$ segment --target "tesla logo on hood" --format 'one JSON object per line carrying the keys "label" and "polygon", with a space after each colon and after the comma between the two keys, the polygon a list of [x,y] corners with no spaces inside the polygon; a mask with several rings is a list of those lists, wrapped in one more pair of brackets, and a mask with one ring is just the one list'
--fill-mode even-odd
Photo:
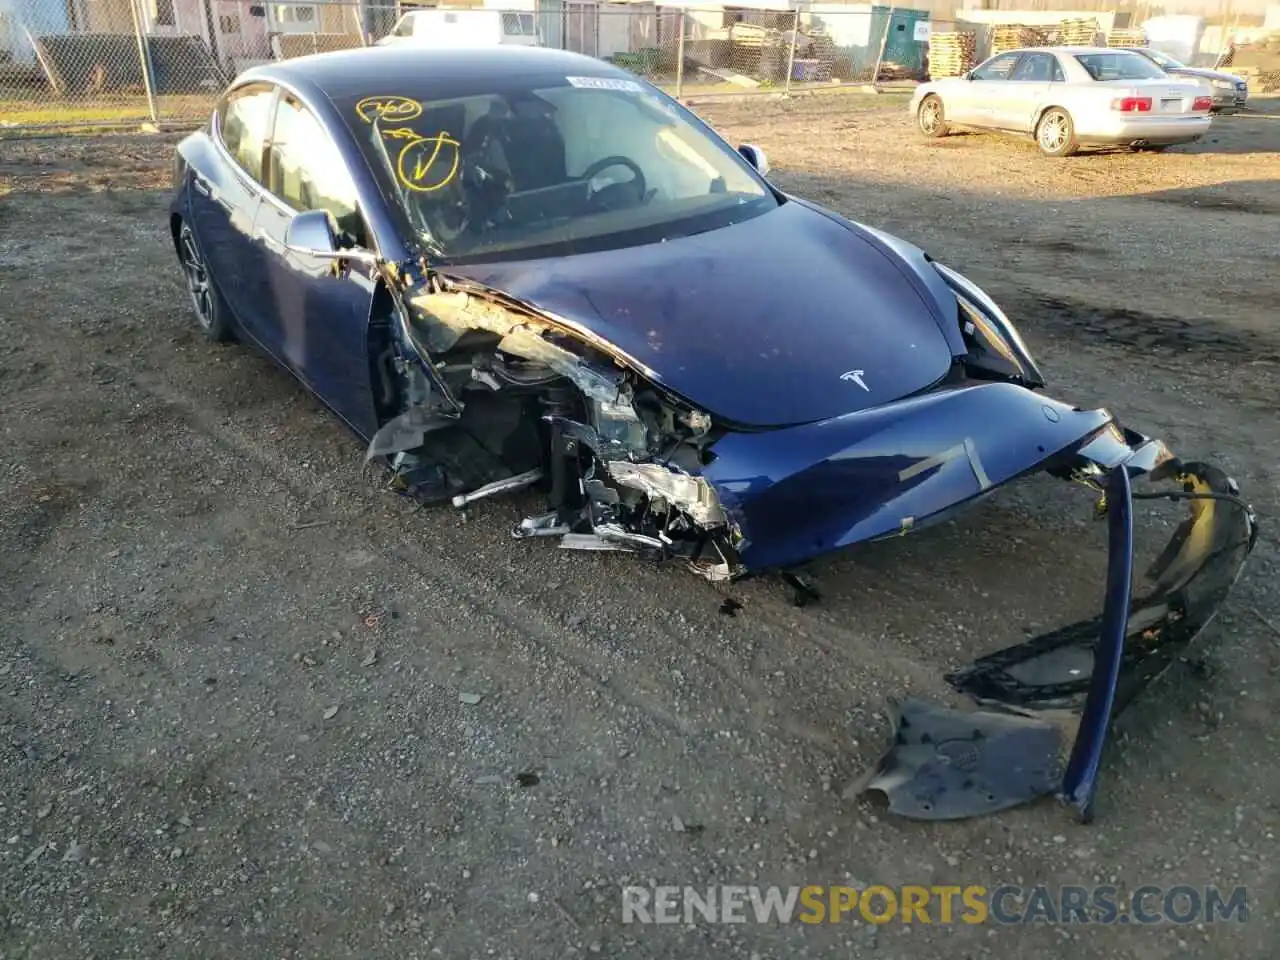
{"label": "tesla logo on hood", "polygon": [[840,380],[855,383],[865,391],[869,392],[869,388],[863,380],[864,370],[851,370],[844,373],[840,376]]}

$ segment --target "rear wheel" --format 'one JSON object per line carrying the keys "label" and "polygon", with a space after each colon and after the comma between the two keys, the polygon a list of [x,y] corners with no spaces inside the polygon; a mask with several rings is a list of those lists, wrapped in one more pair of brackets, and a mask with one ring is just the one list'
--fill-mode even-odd
{"label": "rear wheel", "polygon": [[190,226],[184,223],[180,226],[177,243],[178,253],[197,322],[206,338],[215,342],[227,342],[235,339],[230,312],[220,293],[215,287]]}
{"label": "rear wheel", "polygon": [[937,95],[931,94],[924,98],[917,110],[917,120],[920,131],[927,137],[935,138],[946,136],[949,132],[949,128],[945,120],[945,113],[941,99]]}
{"label": "rear wheel", "polygon": [[1053,157],[1068,157],[1078,152],[1079,144],[1075,137],[1073,121],[1065,109],[1053,107],[1045,111],[1036,127],[1036,138],[1039,148],[1043,154]]}

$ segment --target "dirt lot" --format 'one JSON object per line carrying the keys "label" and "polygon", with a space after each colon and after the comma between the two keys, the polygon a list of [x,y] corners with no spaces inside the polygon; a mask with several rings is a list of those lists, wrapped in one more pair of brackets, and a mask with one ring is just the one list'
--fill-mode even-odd
{"label": "dirt lot", "polygon": [[[895,102],[872,106],[816,100],[699,107],[726,136],[763,145],[782,185],[914,241],[986,285],[1021,325],[1059,397],[1109,406],[1134,426],[1232,471],[1260,512],[1265,540],[1191,667],[1180,665],[1122,718],[1104,774],[1098,823],[1081,827],[1052,802],[977,821],[935,826],[899,822],[841,792],[885,745],[887,696],[936,687],[941,671],[1020,635],[1096,609],[1104,541],[1086,497],[1047,480],[1007,491],[954,524],[817,565],[822,602],[800,609],[774,580],[717,589],[680,570],[514,542],[506,532],[528,502],[488,501],[465,518],[450,509],[416,510],[360,474],[361,445],[286,375],[244,347],[209,348],[192,324],[164,224],[170,137],[0,142],[0,954],[6,957],[908,957],[1261,957],[1275,955],[1280,780],[1273,706],[1280,691],[1280,570],[1273,545],[1280,449],[1280,109],[1216,121],[1212,142],[1159,155],[1111,154],[1048,162],[1029,145],[976,136],[919,140]],[[1187,927],[623,926],[619,885],[649,883],[1248,884],[1250,921]],[[745,605],[734,618],[717,613],[724,592]]]}

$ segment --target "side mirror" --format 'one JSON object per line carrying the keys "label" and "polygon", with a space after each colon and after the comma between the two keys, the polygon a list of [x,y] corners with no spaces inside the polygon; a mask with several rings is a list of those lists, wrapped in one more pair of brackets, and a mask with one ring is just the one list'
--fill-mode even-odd
{"label": "side mirror", "polygon": [[767,176],[770,170],[768,159],[764,151],[758,146],[747,143],[738,146],[738,151],[757,171],[762,176]]}
{"label": "side mirror", "polygon": [[325,210],[312,210],[297,213],[290,222],[286,231],[285,246],[289,251],[316,257],[338,260],[351,260],[370,263],[375,262],[376,257],[372,252],[358,249],[344,249],[339,247],[337,226],[332,214]]}
{"label": "side mirror", "polygon": [[335,256],[338,250],[338,241],[336,224],[331,214],[324,210],[311,210],[295,214],[286,231],[285,244],[291,251],[303,252],[318,256]]}

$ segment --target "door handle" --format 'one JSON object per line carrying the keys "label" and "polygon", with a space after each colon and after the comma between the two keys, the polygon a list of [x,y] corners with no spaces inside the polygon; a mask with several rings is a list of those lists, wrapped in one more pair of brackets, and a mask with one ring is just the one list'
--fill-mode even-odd
{"label": "door handle", "polygon": [[198,175],[194,175],[192,179],[192,188],[199,194],[212,200],[212,201],[225,209],[230,210],[230,205],[227,200],[222,197],[219,190],[202,177]]}

